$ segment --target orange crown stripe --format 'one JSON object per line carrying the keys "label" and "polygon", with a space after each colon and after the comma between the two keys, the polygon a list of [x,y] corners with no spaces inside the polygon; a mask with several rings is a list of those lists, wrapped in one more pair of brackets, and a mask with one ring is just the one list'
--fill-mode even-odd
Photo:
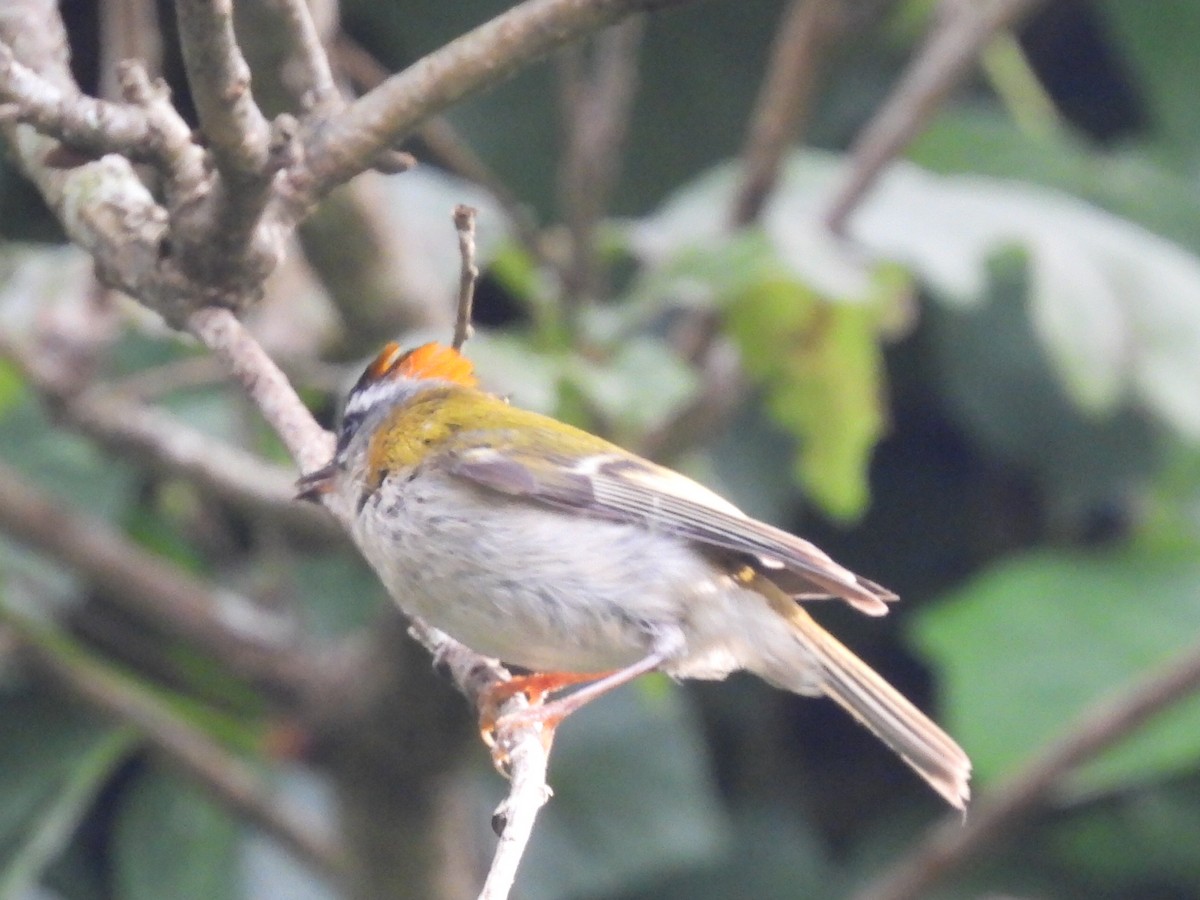
{"label": "orange crown stripe", "polygon": [[403,355],[402,349],[397,342],[388,342],[364,371],[363,381],[378,381],[391,373]]}
{"label": "orange crown stripe", "polygon": [[[472,363],[452,348],[436,343],[429,343],[413,350],[401,357],[394,365],[398,370],[398,375],[415,378],[444,379],[464,386],[473,387],[476,383]],[[382,353],[379,362],[384,357]]]}

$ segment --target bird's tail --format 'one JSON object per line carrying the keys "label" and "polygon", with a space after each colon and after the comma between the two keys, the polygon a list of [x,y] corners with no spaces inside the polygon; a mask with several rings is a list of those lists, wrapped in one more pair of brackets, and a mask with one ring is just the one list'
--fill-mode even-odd
{"label": "bird's tail", "polygon": [[[812,694],[815,680],[820,691],[839,704],[895,752],[953,806],[962,810],[969,798],[970,759],[951,737],[822,627],[792,598],[760,576],[753,588],[766,597],[774,609],[786,618],[810,659],[807,672],[795,672],[791,689]],[[787,689],[790,685],[776,668],[765,677]],[[815,679],[811,667],[813,660],[820,670]]]}

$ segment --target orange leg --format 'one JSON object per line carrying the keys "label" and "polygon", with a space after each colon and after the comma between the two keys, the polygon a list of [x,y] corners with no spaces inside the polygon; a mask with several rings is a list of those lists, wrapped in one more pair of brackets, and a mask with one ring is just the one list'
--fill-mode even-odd
{"label": "orange leg", "polygon": [[[497,730],[537,727],[548,751],[556,728],[565,718],[596,698],[660,666],[665,658],[656,652],[625,668],[607,673],[536,673],[496,685],[488,694],[481,717],[481,729],[485,741],[492,749],[493,760],[502,773],[507,762],[506,752],[495,740]],[[497,716],[499,704],[519,692],[527,692],[532,702],[537,703],[547,694],[581,682],[590,682],[575,692],[545,704],[535,705]]]}

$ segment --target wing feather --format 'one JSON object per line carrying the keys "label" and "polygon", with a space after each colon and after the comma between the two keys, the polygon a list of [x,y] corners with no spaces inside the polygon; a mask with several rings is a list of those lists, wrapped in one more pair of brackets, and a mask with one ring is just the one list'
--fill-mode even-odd
{"label": "wing feather", "polygon": [[887,611],[886,603],[896,599],[895,594],[837,564],[814,545],[783,530],[748,517],[728,501],[685,476],[615,449],[574,459],[567,457],[549,460],[510,449],[502,450],[474,442],[470,433],[459,433],[439,457],[438,465],[453,474],[489,489],[609,520],[636,523],[648,529],[678,536],[714,550],[735,554],[791,594],[809,598],[816,595],[838,596],[867,614],[880,615]]}

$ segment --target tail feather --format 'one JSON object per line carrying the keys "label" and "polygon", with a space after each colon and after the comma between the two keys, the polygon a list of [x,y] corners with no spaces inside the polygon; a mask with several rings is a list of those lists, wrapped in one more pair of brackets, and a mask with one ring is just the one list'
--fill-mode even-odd
{"label": "tail feather", "polygon": [[950,736],[822,627],[792,599],[778,590],[763,590],[761,585],[754,586],[769,599],[773,607],[787,618],[804,646],[814,657],[821,670],[820,689],[882,740],[954,807],[964,809],[970,795],[969,784],[971,764],[967,755]]}

